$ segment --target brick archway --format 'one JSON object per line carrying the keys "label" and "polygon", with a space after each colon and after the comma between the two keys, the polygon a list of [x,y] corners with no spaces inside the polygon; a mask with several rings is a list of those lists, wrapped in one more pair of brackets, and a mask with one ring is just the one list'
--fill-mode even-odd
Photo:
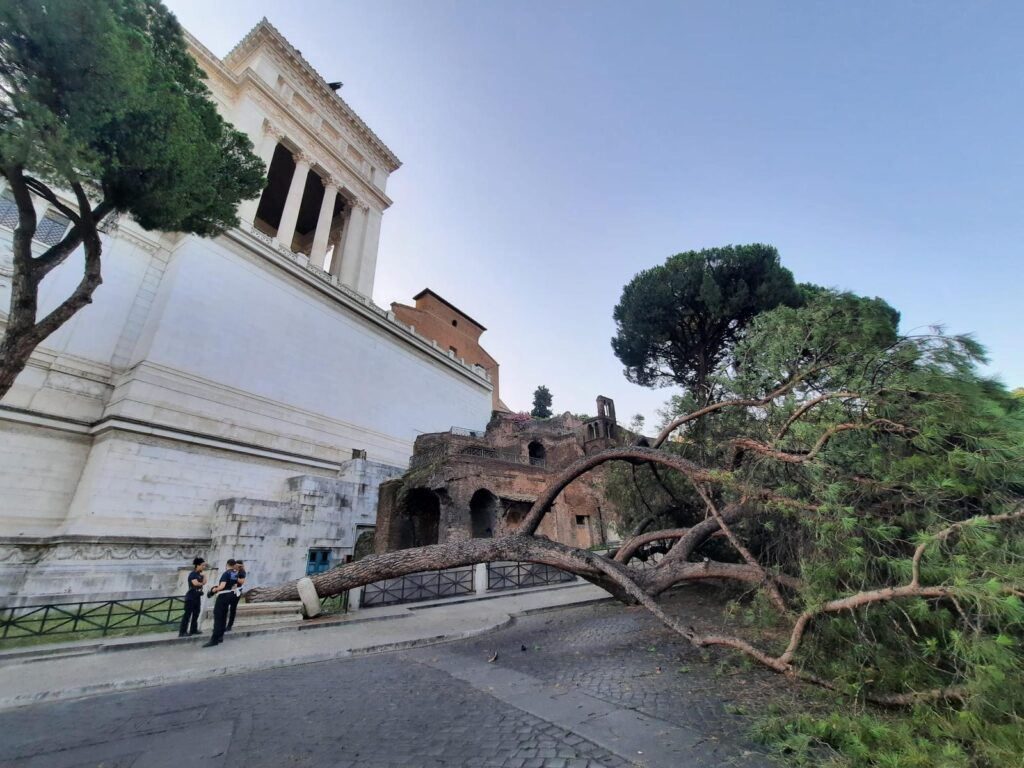
{"label": "brick archway", "polygon": [[500,516],[500,502],[496,495],[486,488],[481,488],[475,492],[470,502],[470,512],[471,532],[472,538],[492,538]]}
{"label": "brick archway", "polygon": [[401,512],[397,521],[399,528],[397,534],[396,549],[403,549],[439,543],[440,500],[437,494],[427,488],[414,488],[409,491],[401,505]]}

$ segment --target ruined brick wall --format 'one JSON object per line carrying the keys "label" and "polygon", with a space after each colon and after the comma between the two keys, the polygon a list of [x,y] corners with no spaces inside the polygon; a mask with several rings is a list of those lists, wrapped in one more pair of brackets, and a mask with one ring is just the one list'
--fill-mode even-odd
{"label": "ruined brick wall", "polygon": [[[584,423],[568,413],[546,420],[523,420],[496,412],[484,434],[466,435],[447,433],[423,434],[416,439],[411,470],[403,478],[404,489],[399,499],[398,486],[382,485],[378,513],[377,552],[385,552],[409,545],[411,529],[421,517],[435,516],[438,543],[482,536],[500,536],[511,532],[521,523],[527,511],[559,472],[585,454]],[[618,516],[605,499],[603,489],[606,473],[602,467],[573,482],[556,500],[537,533],[565,544],[583,547],[601,545],[617,537],[611,524]],[[528,449],[532,441],[544,447],[544,460],[530,463]],[[610,435],[590,444],[603,447],[612,442]]]}

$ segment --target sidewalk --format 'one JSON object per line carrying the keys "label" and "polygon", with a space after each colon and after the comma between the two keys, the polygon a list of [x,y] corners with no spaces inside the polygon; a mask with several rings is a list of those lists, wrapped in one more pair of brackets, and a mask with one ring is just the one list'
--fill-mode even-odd
{"label": "sidewalk", "polygon": [[207,636],[185,640],[164,636],[66,644],[56,653],[31,655],[16,651],[0,654],[0,709],[8,709],[43,701],[67,700],[96,694],[316,662],[413,647],[474,636],[507,626],[516,615],[607,599],[607,593],[592,585],[581,583],[563,587],[522,590],[480,599],[464,598],[380,608],[363,609],[340,618],[253,629],[228,636],[223,646],[202,648]]}

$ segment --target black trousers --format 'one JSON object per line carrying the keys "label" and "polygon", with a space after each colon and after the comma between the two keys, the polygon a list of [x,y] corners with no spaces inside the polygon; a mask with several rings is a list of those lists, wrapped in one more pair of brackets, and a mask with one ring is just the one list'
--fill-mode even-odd
{"label": "black trousers", "polygon": [[190,590],[185,598],[185,607],[179,630],[179,635],[192,634],[198,634],[198,629],[197,623],[200,611],[201,601],[201,593]]}
{"label": "black trousers", "polygon": [[211,644],[218,644],[222,642],[226,626],[227,618],[232,596],[230,592],[222,592],[217,595],[214,607],[213,614],[214,621],[212,633],[210,641]]}
{"label": "black trousers", "polygon": [[229,606],[228,617],[226,626],[226,630],[229,631],[232,629],[236,615],[237,607],[240,601],[240,596],[233,593],[231,593],[231,600]]}

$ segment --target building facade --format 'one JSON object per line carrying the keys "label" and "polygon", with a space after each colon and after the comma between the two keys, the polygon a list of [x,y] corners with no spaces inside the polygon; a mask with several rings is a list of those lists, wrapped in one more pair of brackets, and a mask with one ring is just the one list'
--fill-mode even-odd
{"label": "building facade", "polygon": [[[144,231],[126,219],[107,222],[103,236],[104,282],[89,305],[41,345],[0,405],[0,589],[6,603],[93,596],[114,597],[172,593],[196,553],[218,564],[236,551],[249,559],[255,584],[299,577],[347,556],[360,529],[373,525],[378,485],[406,469],[416,435],[458,425],[483,428],[491,414],[493,386],[485,370],[462,360],[373,303],[372,296],[388,176],[400,166],[396,156],[283,37],[264,19],[222,60],[194,40],[189,41],[224,117],[249,135],[267,167],[268,184],[262,195],[239,206],[240,226],[214,239]],[[69,293],[80,278],[83,259],[77,254],[46,278],[39,299],[43,312]],[[10,232],[17,220],[8,198],[0,198],[0,313],[10,303]],[[63,233],[61,217],[40,202],[40,248]]]}
{"label": "building facade", "polygon": [[483,369],[493,386],[492,399],[492,410],[507,412],[511,410],[500,400],[499,381],[499,363],[480,345],[480,337],[486,328],[429,288],[425,288],[412,298],[416,305],[410,306],[395,302],[391,303],[391,311],[399,321],[410,326],[427,338],[437,342],[440,348],[466,363]]}

